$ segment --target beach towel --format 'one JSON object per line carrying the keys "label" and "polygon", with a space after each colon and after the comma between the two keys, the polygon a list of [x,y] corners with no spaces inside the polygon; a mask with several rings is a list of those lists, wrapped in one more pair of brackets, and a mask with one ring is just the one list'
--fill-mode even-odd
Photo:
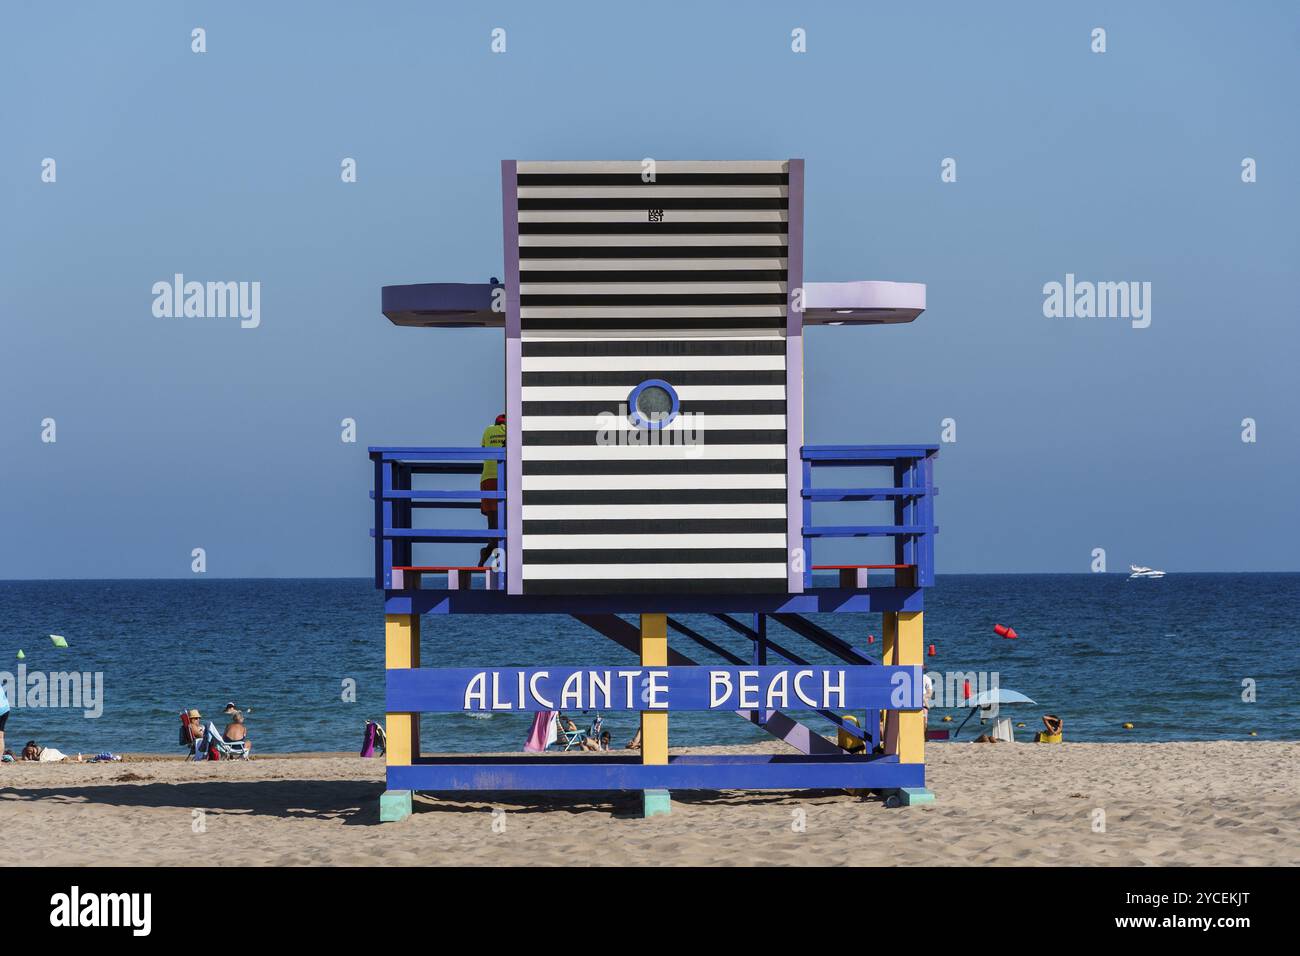
{"label": "beach towel", "polygon": [[360,753],[360,757],[367,758],[373,757],[378,740],[378,725],[373,721],[367,721],[365,727],[365,732],[363,740],[363,746]]}
{"label": "beach towel", "polygon": [[543,752],[557,740],[557,729],[558,711],[538,711],[536,715],[524,746],[524,750],[530,752]]}

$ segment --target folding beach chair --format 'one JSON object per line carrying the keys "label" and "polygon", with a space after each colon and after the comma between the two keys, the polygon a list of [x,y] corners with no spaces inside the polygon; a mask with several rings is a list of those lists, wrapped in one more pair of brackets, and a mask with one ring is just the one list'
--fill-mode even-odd
{"label": "folding beach chair", "polygon": [[213,759],[214,749],[218,759],[250,759],[251,753],[248,740],[226,741],[217,730],[214,723],[209,720],[201,738],[195,739],[189,724],[188,712],[182,712],[183,727],[182,734],[188,738],[191,758],[196,761]]}
{"label": "folding beach chair", "polygon": [[182,746],[186,746],[192,758],[196,752],[197,741],[192,732],[190,725],[190,719],[188,710],[181,710],[180,715],[181,726],[178,743]]}
{"label": "folding beach chair", "polygon": [[587,734],[575,728],[578,726],[574,723],[575,729],[571,731],[566,728],[566,723],[573,723],[561,713],[557,717],[556,723],[557,743],[564,743],[563,751],[567,751],[580,747]]}
{"label": "folding beach chair", "polygon": [[251,755],[248,739],[233,741],[226,741],[218,731],[213,723],[209,722],[205,735],[208,741],[208,754],[210,758],[212,749],[215,748],[219,757],[226,759],[250,759]]}

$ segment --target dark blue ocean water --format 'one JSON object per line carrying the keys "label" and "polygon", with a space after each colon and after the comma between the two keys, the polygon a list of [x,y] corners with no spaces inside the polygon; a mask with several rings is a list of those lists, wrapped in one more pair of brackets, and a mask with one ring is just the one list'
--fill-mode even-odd
{"label": "dark blue ocean water", "polygon": [[[79,709],[15,707],[6,730],[11,749],[32,737],[68,752],[175,750],[177,712],[192,705],[214,716],[229,698],[250,709],[250,734],[261,751],[348,750],[359,748],[364,721],[383,714],[383,620],[381,596],[367,580],[201,580],[0,582],[0,671],[103,673],[103,714],[90,719]],[[1177,574],[1158,581],[1128,581],[1126,575],[944,575],[927,594],[926,633],[937,649],[926,670],[997,672],[1001,686],[1024,692],[1038,703],[1006,710],[1031,733],[1044,712],[1064,717],[1067,739],[1078,741],[1243,739],[1253,729],[1260,739],[1300,739],[1300,574]],[[427,666],[624,664],[631,656],[571,619],[562,616],[424,617],[423,661]],[[422,728],[425,751],[517,750],[529,721],[520,715],[425,715]],[[729,714],[673,714],[670,738],[680,744],[747,742],[764,739],[763,733]],[[880,629],[877,615],[823,615],[817,622],[860,645]],[[748,657],[747,644],[718,623],[694,615],[687,620],[720,644]],[[833,660],[773,622],[770,634],[816,663]],[[615,714],[605,718],[618,746],[635,730],[636,716]],[[995,621],[1016,627],[1020,640],[1001,640],[991,631]],[[701,662],[717,662],[675,635],[674,645]],[[356,703],[342,701],[344,680],[356,681]],[[1243,680],[1255,681],[1257,701],[1243,702]],[[960,718],[966,711],[934,709],[932,727],[948,712]],[[52,647],[50,633],[66,636],[67,649]]]}

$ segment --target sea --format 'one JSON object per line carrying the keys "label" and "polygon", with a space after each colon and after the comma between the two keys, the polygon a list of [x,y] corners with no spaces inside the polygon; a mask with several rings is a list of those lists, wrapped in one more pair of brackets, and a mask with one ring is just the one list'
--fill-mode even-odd
{"label": "sea", "polygon": [[[5,746],[16,751],[29,739],[70,753],[178,752],[179,711],[195,707],[224,727],[220,711],[229,700],[244,710],[255,752],[359,751],[366,721],[384,714],[384,633],[382,596],[368,579],[194,579],[0,581],[0,675],[12,701]],[[927,673],[934,675],[940,697],[929,714],[930,727],[953,730],[969,712],[952,689],[976,674],[973,690],[988,685],[1019,692],[1035,701],[1002,707],[1021,739],[1031,739],[1045,713],[1062,717],[1066,741],[1293,740],[1300,739],[1300,574],[1172,573],[1160,580],[1129,580],[1126,574],[1038,575],[941,575],[926,594]],[[425,666],[617,666],[635,663],[630,654],[570,617],[558,615],[428,616],[423,619],[422,662]],[[426,752],[520,751],[531,719],[526,714],[456,714],[424,714],[421,739]],[[738,744],[767,739],[763,731],[729,713],[672,713],[669,740],[679,745]],[[879,615],[814,615],[815,622],[869,652],[879,652]],[[748,641],[707,616],[689,615],[682,620],[715,642],[748,659]],[[768,636],[814,663],[837,661],[773,621]],[[636,731],[635,713],[602,714],[617,749]],[[681,636],[669,642],[700,663],[722,663]],[[952,746],[989,729],[977,713]],[[832,726],[815,714],[790,713],[827,733]],[[1016,640],[995,634],[996,623],[1015,629]],[[595,714],[573,714],[584,728]],[[45,681],[44,698],[30,692]]]}

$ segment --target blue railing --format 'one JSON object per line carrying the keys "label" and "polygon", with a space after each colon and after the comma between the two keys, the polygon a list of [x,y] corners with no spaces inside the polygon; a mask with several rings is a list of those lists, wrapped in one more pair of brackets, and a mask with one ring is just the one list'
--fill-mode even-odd
{"label": "blue railing", "polygon": [[[375,579],[377,588],[398,589],[413,585],[421,572],[444,571],[457,577],[449,579],[449,586],[458,586],[460,572],[469,572],[475,568],[443,565],[419,567],[412,565],[412,546],[417,543],[494,543],[503,550],[506,538],[505,515],[505,449],[496,448],[470,448],[374,447],[367,449],[374,466],[374,490],[370,493],[374,503]],[[479,508],[482,499],[497,499],[498,528],[494,529],[424,528],[414,527],[411,519],[416,509]],[[434,489],[413,487],[415,475],[444,474],[480,474],[485,461],[498,462],[498,489],[492,492],[475,489]],[[490,584],[495,572],[488,572]]]}
{"label": "blue railing", "polygon": [[[842,586],[865,587],[870,570],[894,570],[896,583],[924,587],[934,584],[934,501],[933,466],[939,447],[930,445],[835,446],[804,446],[802,450],[802,535],[805,561],[804,588],[812,588],[814,570],[839,570]],[[413,566],[412,545],[419,543],[493,543],[504,551],[506,538],[505,467],[498,467],[498,490],[415,488],[414,476],[434,474],[479,474],[485,461],[505,462],[505,449],[470,448],[371,447],[369,453],[375,469],[373,490],[376,588],[395,589],[417,586],[420,572],[449,572],[449,587],[468,586],[452,576],[471,572],[473,566]],[[893,563],[816,565],[812,556],[817,538],[862,538],[887,537],[893,538]],[[419,509],[478,508],[482,499],[498,500],[498,528],[415,528],[411,516]],[[893,522],[879,525],[816,525],[813,520],[814,502],[893,502]],[[889,482],[867,487],[815,486],[815,469],[846,467],[888,469]],[[488,572],[488,587],[499,586],[498,572]]]}
{"label": "blue railing", "polygon": [[[934,536],[938,530],[934,523],[933,462],[940,448],[930,445],[803,446],[802,450],[802,531],[805,563],[804,588],[812,588],[814,570],[839,570],[842,585],[865,587],[867,574],[874,569],[895,571],[895,583],[923,587],[934,584]],[[863,538],[868,537],[893,537],[893,564],[850,564],[814,565],[813,544],[818,538]],[[844,502],[848,501],[893,502],[893,522],[886,525],[816,525],[813,521],[813,502]],[[871,487],[819,487],[814,484],[815,469],[847,467],[889,469],[890,483]]]}

